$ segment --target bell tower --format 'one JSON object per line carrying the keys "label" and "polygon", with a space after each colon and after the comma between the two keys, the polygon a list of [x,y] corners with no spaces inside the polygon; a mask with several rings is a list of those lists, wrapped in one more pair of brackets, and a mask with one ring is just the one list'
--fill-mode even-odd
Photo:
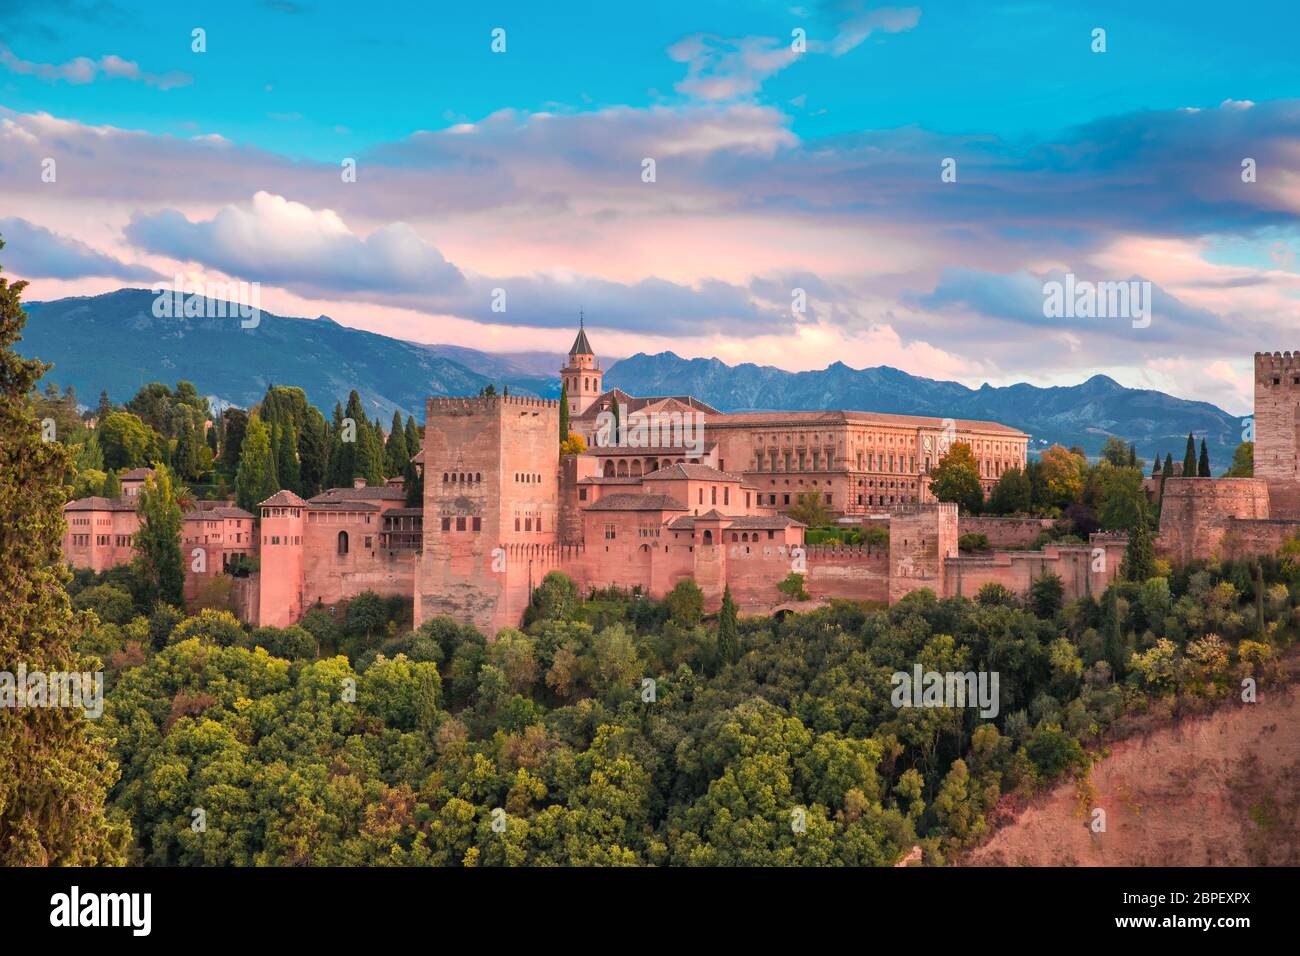
{"label": "bell tower", "polygon": [[561,369],[562,378],[567,396],[570,416],[582,415],[602,393],[602,372],[585,333],[585,321],[580,309],[580,329],[568,356],[568,364]]}

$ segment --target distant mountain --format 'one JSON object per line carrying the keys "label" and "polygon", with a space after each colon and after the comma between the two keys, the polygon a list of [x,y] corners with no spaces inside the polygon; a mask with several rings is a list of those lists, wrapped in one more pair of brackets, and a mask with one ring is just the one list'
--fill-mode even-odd
{"label": "distant mountain", "polygon": [[439,352],[443,348],[412,343],[340,325],[324,316],[317,319],[289,318],[262,312],[256,328],[242,329],[238,318],[158,318],[153,315],[154,292],[142,289],[124,289],[108,294],[25,304],[29,319],[18,347],[20,353],[55,364],[47,379],[63,386],[71,384],[84,404],[94,405],[102,389],[116,402],[124,402],[146,383],[191,380],[202,394],[245,407],[259,401],[270,383],[302,386],[310,400],[328,416],[337,400],[345,402],[351,389],[357,390],[369,415],[388,420],[395,408],[422,421],[426,396],[475,394],[488,383],[508,384],[515,393],[537,394],[550,386],[543,376],[509,373],[515,364],[505,360],[490,371],[479,372]]}
{"label": "distant mountain", "polygon": [[[19,352],[55,364],[47,380],[74,387],[83,403],[93,405],[102,389],[122,403],[147,382],[188,380],[218,402],[247,406],[260,400],[270,383],[299,385],[326,414],[355,387],[369,413],[387,419],[396,408],[422,422],[426,396],[474,394],[489,383],[516,393],[558,397],[561,354],[540,352],[488,353],[457,346],[412,343],[339,325],[328,318],[289,318],[262,312],[257,328],[242,329],[238,318],[158,318],[153,315],[154,293],[141,289],[123,289],[109,294],[26,304],[29,318]],[[1100,374],[1077,386],[1044,388],[1023,384],[972,389],[958,383],[921,378],[887,366],[858,370],[837,362],[820,371],[797,373],[749,364],[730,366],[716,359],[685,359],[667,351],[653,356],[640,353],[611,364],[604,383],[638,395],[691,394],[724,411],[848,409],[996,421],[1030,432],[1038,451],[1053,443],[1079,445],[1094,456],[1110,434],[1138,443],[1139,454],[1149,462],[1155,452],[1181,461],[1188,431],[1206,437],[1216,473],[1226,468],[1240,437],[1240,421],[1212,404],[1182,400],[1157,391],[1126,388]]]}
{"label": "distant mountain", "polygon": [[1225,470],[1241,437],[1241,421],[1212,404],[1176,398],[1157,391],[1127,388],[1101,374],[1075,386],[1043,388],[1026,384],[972,389],[958,383],[918,377],[887,366],[856,370],[838,361],[821,371],[793,372],[751,364],[730,366],[716,359],[685,359],[667,351],[656,355],[637,354],[616,363],[605,374],[605,384],[636,394],[691,394],[725,411],[810,410],[849,409],[994,421],[1020,428],[1033,436],[1032,449],[1041,450],[1054,443],[1080,446],[1095,457],[1109,435],[1137,442],[1138,453],[1149,465],[1155,454],[1171,453],[1176,461],[1182,461],[1188,431],[1206,439],[1215,473]]}

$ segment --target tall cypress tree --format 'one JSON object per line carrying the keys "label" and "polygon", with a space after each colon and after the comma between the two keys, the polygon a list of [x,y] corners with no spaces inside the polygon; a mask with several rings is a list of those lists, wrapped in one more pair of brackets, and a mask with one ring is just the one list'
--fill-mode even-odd
{"label": "tall cypress tree", "polygon": [[395,410],[385,448],[385,471],[388,476],[404,475],[407,462],[410,456],[407,448],[405,431],[400,412]]}
{"label": "tall cypress tree", "polygon": [[422,448],[422,437],[420,431],[416,425],[412,416],[408,415],[405,428],[405,435],[408,453],[411,457],[415,456]]}
{"label": "tall cypress tree", "polygon": [[570,426],[569,404],[567,390],[567,384],[562,384],[562,389],[560,399],[560,411],[559,440],[562,445],[567,440]]}
{"label": "tall cypress tree", "polygon": [[[72,462],[64,444],[42,441],[39,423],[29,413],[28,397],[49,366],[21,357],[13,350],[27,319],[20,302],[25,282],[11,283],[0,274],[0,596],[0,670],[13,673],[21,663],[29,672],[81,672],[92,668],[72,650],[86,627],[85,617],[73,614],[65,588],[70,578],[62,554],[64,477]],[[122,865],[130,828],[108,823],[104,813],[105,796],[120,774],[103,741],[90,739],[84,714],[71,707],[7,707],[0,719],[0,866]]]}
{"label": "tall cypress tree", "polygon": [[325,419],[319,410],[312,406],[307,409],[304,425],[298,437],[298,448],[301,490],[300,494],[307,499],[320,493],[327,476],[329,446],[326,433],[327,429]]}
{"label": "tall cypress tree", "polygon": [[1201,441],[1199,458],[1197,470],[1197,476],[1207,478],[1212,477],[1207,445],[1204,437]]}
{"label": "tall cypress tree", "polygon": [[122,490],[120,480],[116,470],[108,469],[102,491],[102,496],[106,498],[114,499],[122,497]]}
{"label": "tall cypress tree", "polygon": [[727,585],[724,589],[724,593],[718,621],[717,639],[719,659],[723,662],[730,664],[737,662],[741,653],[737,610]]}
{"label": "tall cypress tree", "polygon": [[240,458],[240,465],[235,484],[237,506],[256,514],[256,505],[279,490],[271,444],[270,435],[258,416],[254,415],[249,418]]}
{"label": "tall cypress tree", "polygon": [[1137,513],[1134,527],[1130,530],[1128,545],[1121,570],[1124,578],[1129,581],[1142,582],[1153,576],[1155,555],[1154,546],[1146,504],[1144,497],[1139,497],[1137,504]]}
{"label": "tall cypress tree", "polygon": [[297,458],[297,439],[293,423],[286,418],[282,423],[276,426],[276,471],[280,487],[292,491],[296,494],[301,494],[302,490],[299,464]]}
{"label": "tall cypress tree", "polygon": [[186,490],[175,480],[171,471],[160,463],[155,463],[153,476],[147,479],[138,496],[137,510],[142,524],[136,536],[137,567],[161,600],[176,607],[184,607],[183,593],[185,562],[181,549],[182,512],[181,499],[186,496]]}
{"label": "tall cypress tree", "polygon": [[1197,474],[1197,466],[1196,449],[1193,435],[1190,432],[1187,437],[1187,442],[1181,477],[1195,477]]}

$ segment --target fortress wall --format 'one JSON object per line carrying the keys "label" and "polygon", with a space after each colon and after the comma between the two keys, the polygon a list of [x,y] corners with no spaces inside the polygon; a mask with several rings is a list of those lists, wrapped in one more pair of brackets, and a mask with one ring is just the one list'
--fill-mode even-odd
{"label": "fortress wall", "polygon": [[1031,543],[1043,530],[1051,528],[1053,519],[1025,517],[987,517],[960,515],[958,525],[958,535],[970,534],[984,534],[993,548],[1008,548],[1023,547]]}
{"label": "fortress wall", "polygon": [[1293,482],[1299,480],[1300,426],[1300,352],[1255,353],[1254,420],[1255,424],[1254,477],[1274,481],[1283,480]]}
{"label": "fortress wall", "polygon": [[893,604],[912,591],[928,588],[937,594],[944,594],[944,562],[957,556],[958,522],[958,507],[951,502],[893,505],[890,525],[888,602]]}
{"label": "fortress wall", "polygon": [[1177,563],[1184,564],[1194,559],[1211,557],[1217,553],[1230,518],[1247,519],[1266,519],[1271,518],[1268,483],[1258,478],[1179,478],[1167,479],[1160,520],[1158,550]]}
{"label": "fortress wall", "polygon": [[1292,518],[1259,520],[1228,518],[1221,544],[1223,556],[1233,558],[1272,555],[1287,541],[1300,533],[1300,520]]}
{"label": "fortress wall", "polygon": [[1064,601],[1069,601],[1089,595],[1100,595],[1118,575],[1127,544],[1127,538],[1115,535],[1093,535],[1089,545],[1050,546],[1040,551],[996,551],[992,555],[959,557],[945,561],[944,596],[975,597],[981,587],[991,583],[1000,585],[1017,594],[1026,594],[1035,580],[1046,574],[1055,574],[1062,580]]}

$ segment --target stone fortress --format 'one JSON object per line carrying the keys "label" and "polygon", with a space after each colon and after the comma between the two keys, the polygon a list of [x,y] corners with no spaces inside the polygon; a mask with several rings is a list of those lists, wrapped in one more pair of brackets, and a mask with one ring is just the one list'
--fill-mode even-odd
{"label": "stone fortress", "polygon": [[[1095,534],[1088,543],[1022,550],[1045,525],[1040,519],[970,517],[932,498],[928,474],[954,442],[971,447],[986,494],[1008,468],[1024,468],[1029,435],[996,423],[848,411],[723,414],[691,396],[638,397],[603,387],[603,373],[583,327],[562,369],[570,431],[586,439],[586,453],[559,456],[560,402],[507,394],[427,400],[424,445],[414,458],[424,477],[423,506],[406,508],[401,483],[331,489],[309,500],[283,490],[259,505],[260,520],[224,502],[204,502],[185,516],[186,598],[239,556],[259,559],[259,571],[233,580],[235,613],[251,624],[285,626],[316,604],[332,606],[367,591],[413,599],[415,622],[443,613],[491,633],[520,623],[532,591],[550,570],[572,576],[580,589],[615,587],[661,597],[686,578],[701,586],[708,610],[716,610],[727,587],[743,613],[770,613],[838,598],[892,602],[921,587],[943,596],[973,595],[988,582],[1022,593],[1043,573],[1060,575],[1067,599],[1101,592],[1117,574],[1127,541],[1122,535]],[[1269,551],[1300,529],[1297,453],[1300,448],[1300,353],[1256,356],[1256,479],[1168,479],[1158,545],[1173,559]],[[67,505],[64,553],[74,566],[101,569],[131,559],[131,535],[139,528],[132,501],[85,498]],[[888,547],[805,544],[805,527],[785,513],[807,495],[815,495],[840,524],[889,527]],[[958,536],[967,531],[983,531],[1000,550],[973,556],[958,554]],[[801,575],[807,604],[777,587],[792,574]]]}

